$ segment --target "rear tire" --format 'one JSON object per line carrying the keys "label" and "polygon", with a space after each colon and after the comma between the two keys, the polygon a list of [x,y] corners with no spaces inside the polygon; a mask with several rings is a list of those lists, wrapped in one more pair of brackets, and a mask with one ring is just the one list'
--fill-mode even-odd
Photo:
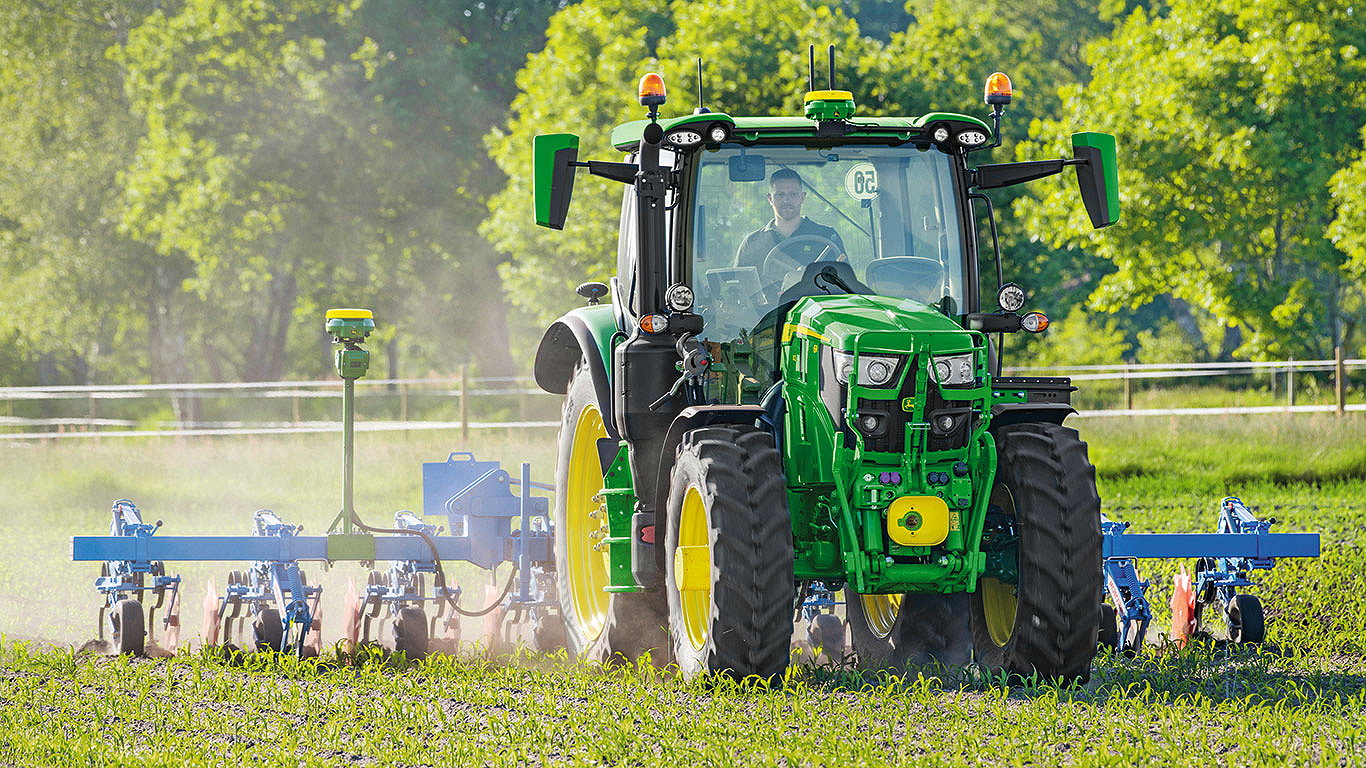
{"label": "rear tire", "polygon": [[1101,535],[1094,469],[1087,456],[1086,446],[1075,430],[1054,424],[1019,424],[997,431],[998,465],[991,506],[1011,520],[1017,538],[1018,585],[992,579],[981,579],[970,601],[976,659],[983,666],[1021,676],[1086,682],[1096,650],[1102,590]]}
{"label": "rear tire", "polygon": [[860,595],[846,588],[845,597],[853,647],[861,666],[873,668],[890,668],[938,663],[954,666],[967,665],[971,660],[973,644],[966,593],[936,594]]}
{"label": "rear tire", "polygon": [[111,635],[111,647],[116,654],[143,655],[145,650],[145,623],[143,609],[139,601],[126,598],[117,601],[110,613]]}
{"label": "rear tire", "polygon": [[[793,545],[782,462],[771,435],[752,427],[705,427],[684,434],[671,475],[665,542],[666,587],[675,660],[686,678],[713,672],[740,678],[755,676],[771,680],[782,675],[790,662],[794,602]],[[694,559],[687,558],[679,546],[690,547]]]}
{"label": "rear tire", "polygon": [[603,472],[596,441],[607,436],[593,383],[585,364],[580,363],[571,377],[564,406],[559,441],[554,512],[554,542],[558,592],[565,629],[565,644],[574,659],[604,662],[634,661],[648,653],[659,666],[667,662],[667,604],[662,590],[628,593],[607,593],[602,589],[609,585],[605,553],[592,547],[598,541],[589,537],[598,527],[602,519],[588,517],[598,513],[599,505],[591,500],[602,488]]}

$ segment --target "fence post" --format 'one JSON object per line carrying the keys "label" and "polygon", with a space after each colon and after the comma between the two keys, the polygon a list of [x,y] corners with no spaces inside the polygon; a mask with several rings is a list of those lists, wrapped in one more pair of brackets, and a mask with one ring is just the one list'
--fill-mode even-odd
{"label": "fence post", "polygon": [[297,426],[301,421],[300,403],[296,387],[295,392],[291,397],[291,408],[293,423]]}
{"label": "fence post", "polygon": [[1130,375],[1130,366],[1126,363],[1123,370],[1123,387],[1125,406],[1126,410],[1133,410],[1133,404],[1132,389]]}
{"label": "fence post", "polygon": [[1287,375],[1286,383],[1287,397],[1287,409],[1293,408],[1295,404],[1295,372],[1294,365],[1295,359],[1289,358],[1286,371]]}
{"label": "fence post", "polygon": [[460,368],[460,416],[462,440],[468,441],[468,431],[469,427],[468,416],[468,387],[467,366],[462,364]]}
{"label": "fence post", "polygon": [[407,383],[399,383],[400,407],[400,421],[405,422],[408,420],[408,408]]}
{"label": "fence post", "polygon": [[1337,415],[1341,417],[1345,415],[1346,403],[1346,377],[1343,347],[1335,346],[1335,376],[1336,410]]}

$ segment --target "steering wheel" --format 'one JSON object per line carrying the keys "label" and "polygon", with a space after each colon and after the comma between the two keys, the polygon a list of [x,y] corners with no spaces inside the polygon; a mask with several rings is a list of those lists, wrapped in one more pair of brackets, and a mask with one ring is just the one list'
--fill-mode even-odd
{"label": "steering wheel", "polygon": [[765,255],[760,272],[764,285],[770,285],[776,283],[780,284],[791,272],[805,269],[807,265],[785,251],[795,244],[806,242],[822,243],[826,245],[814,261],[829,260],[823,257],[832,250],[837,256],[842,250],[841,246],[829,238],[820,235],[808,234],[790,238],[775,245]]}

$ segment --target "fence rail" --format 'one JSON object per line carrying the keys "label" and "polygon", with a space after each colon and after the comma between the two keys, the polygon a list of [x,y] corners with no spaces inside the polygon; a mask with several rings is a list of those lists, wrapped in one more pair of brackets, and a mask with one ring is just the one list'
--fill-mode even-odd
{"label": "fence rail", "polygon": [[[318,400],[337,400],[343,384],[338,379],[306,381],[125,384],[0,387],[0,441],[118,437],[296,434],[341,432],[341,421],[318,417],[328,405]],[[1366,411],[1366,403],[1346,403],[1349,372],[1366,368],[1366,359],[1344,359],[1340,353],[1334,359],[1250,362],[1084,365],[1061,367],[1006,367],[1006,375],[1067,376],[1076,382],[1120,382],[1123,389],[1122,407],[1078,407],[1081,418],[1347,412]],[[556,397],[536,388],[531,377],[458,377],[444,378],[363,379],[356,382],[359,398],[386,398],[387,414],[357,423],[358,432],[425,430],[544,429],[558,426]],[[1284,381],[1284,404],[1161,408],[1134,407],[1134,388],[1137,383],[1270,375],[1274,397],[1278,381]],[[1328,373],[1332,375],[1335,403],[1297,403],[1296,376]],[[227,410],[227,417],[213,418],[181,414],[182,406],[205,407],[227,400],[249,401]],[[100,413],[139,403],[144,411],[158,404],[172,404],[175,418]],[[15,415],[15,410],[78,408],[83,400],[85,413]],[[289,412],[272,418],[258,412],[272,403],[288,402]],[[471,406],[485,401],[494,405],[472,415]],[[459,418],[451,418],[452,398]]]}

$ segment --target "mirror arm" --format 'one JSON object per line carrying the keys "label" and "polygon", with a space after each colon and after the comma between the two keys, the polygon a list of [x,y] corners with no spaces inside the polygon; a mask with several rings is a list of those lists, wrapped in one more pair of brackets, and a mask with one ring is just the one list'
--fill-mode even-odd
{"label": "mirror arm", "polygon": [[587,168],[592,175],[624,183],[634,183],[639,169],[636,164],[628,163],[590,160],[585,162],[575,161],[570,163],[571,167]]}

